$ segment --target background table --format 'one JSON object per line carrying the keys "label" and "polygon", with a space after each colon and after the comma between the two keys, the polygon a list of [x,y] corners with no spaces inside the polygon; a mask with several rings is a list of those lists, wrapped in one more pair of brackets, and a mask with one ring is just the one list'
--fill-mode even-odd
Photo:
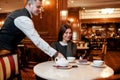
{"label": "background table", "polygon": [[76,57],[78,60],[81,55],[83,57],[81,58],[87,59],[89,57],[90,51],[89,47],[83,47],[77,46],[77,52]]}
{"label": "background table", "polygon": [[[80,64],[79,63],[78,68],[64,69],[58,69],[55,67],[52,66],[55,64],[54,61],[48,61],[46,62],[40,63],[35,66],[34,67],[34,73],[38,76],[45,79],[54,80],[92,80],[96,78],[103,77],[108,77],[114,74],[114,72],[111,68],[106,65],[106,67],[102,68],[94,67],[90,65]],[[71,63],[71,65],[75,65],[77,63]]]}

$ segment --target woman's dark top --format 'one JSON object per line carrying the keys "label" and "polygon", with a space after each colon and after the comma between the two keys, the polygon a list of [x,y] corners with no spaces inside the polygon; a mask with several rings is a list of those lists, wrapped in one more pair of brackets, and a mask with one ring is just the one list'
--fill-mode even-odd
{"label": "woman's dark top", "polygon": [[66,45],[61,45],[60,42],[54,42],[53,44],[52,42],[52,47],[64,55],[65,59],[66,58],[69,56],[75,56],[76,54],[77,48],[76,44],[72,42],[68,42],[68,44]]}

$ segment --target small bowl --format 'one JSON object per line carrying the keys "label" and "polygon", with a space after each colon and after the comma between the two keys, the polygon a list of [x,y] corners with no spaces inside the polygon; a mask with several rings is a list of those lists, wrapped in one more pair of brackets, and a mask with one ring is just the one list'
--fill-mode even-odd
{"label": "small bowl", "polygon": [[73,62],[75,59],[75,57],[67,57],[68,62]]}
{"label": "small bowl", "polygon": [[94,60],[93,63],[93,65],[98,66],[102,66],[104,63],[104,61],[100,60]]}

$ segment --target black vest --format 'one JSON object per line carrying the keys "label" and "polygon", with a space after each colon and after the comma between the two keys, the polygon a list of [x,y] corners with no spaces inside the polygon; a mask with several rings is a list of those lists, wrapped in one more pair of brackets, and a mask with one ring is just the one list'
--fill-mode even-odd
{"label": "black vest", "polygon": [[11,50],[12,51],[16,49],[18,44],[20,43],[23,38],[25,38],[25,34],[19,29],[15,26],[14,21],[15,18],[22,16],[26,16],[30,18],[31,18],[29,12],[28,13],[27,9],[24,8],[24,9],[17,10],[8,15],[7,18],[6,18],[4,23],[1,29],[0,30],[0,49],[4,49]]}

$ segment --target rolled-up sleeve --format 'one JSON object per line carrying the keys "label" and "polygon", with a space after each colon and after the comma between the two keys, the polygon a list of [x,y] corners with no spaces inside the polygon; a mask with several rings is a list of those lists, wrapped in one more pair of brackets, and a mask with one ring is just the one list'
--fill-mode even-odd
{"label": "rolled-up sleeve", "polygon": [[19,28],[32,42],[40,49],[47,54],[52,57],[54,55],[56,54],[54,53],[58,52],[50,46],[47,42],[43,40],[35,29],[33,23],[31,19],[25,16],[19,16],[21,17],[17,17],[14,21],[15,24],[17,28]]}

